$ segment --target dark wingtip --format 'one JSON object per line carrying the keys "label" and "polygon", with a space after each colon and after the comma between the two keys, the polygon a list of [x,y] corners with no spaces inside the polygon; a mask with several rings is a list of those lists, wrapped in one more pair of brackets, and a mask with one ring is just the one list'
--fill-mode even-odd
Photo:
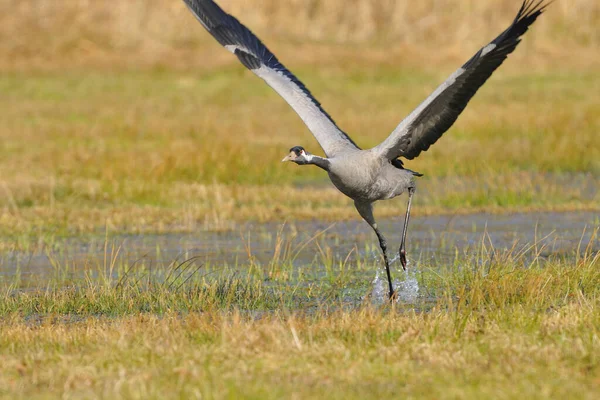
{"label": "dark wingtip", "polygon": [[536,3],[536,0],[525,0],[522,5],[515,19],[515,23],[516,23],[524,19],[533,18],[534,20],[545,11],[547,7],[556,0],[549,0],[551,1],[543,0],[538,0]]}

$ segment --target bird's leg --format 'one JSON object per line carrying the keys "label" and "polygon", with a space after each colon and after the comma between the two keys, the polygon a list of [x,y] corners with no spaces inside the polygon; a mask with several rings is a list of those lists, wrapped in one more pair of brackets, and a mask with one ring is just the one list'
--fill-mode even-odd
{"label": "bird's leg", "polygon": [[408,189],[408,197],[409,195],[407,209],[405,218],[403,230],[401,243],[400,247],[399,252],[400,259],[404,270],[406,270],[407,262],[405,246],[407,230],[410,216],[411,203],[415,190],[414,186]]}
{"label": "bird's leg", "polygon": [[393,285],[391,275],[389,259],[387,252],[387,243],[385,238],[378,229],[376,222],[372,227],[377,235],[381,249],[383,254],[386,271],[389,287],[389,295],[391,300],[394,296],[394,292]]}
{"label": "bird's leg", "polygon": [[385,238],[378,228],[372,212],[372,203],[363,203],[355,201],[355,206],[357,210],[362,217],[372,228],[377,235],[384,259],[389,287],[389,293],[390,299],[394,298],[394,292],[392,280],[391,275],[389,259],[387,252],[387,242]]}

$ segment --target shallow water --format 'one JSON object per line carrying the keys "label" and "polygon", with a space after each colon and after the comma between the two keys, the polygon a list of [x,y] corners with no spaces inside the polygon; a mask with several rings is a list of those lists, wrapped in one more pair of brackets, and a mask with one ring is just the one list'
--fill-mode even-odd
{"label": "shallow water", "polygon": [[[380,255],[375,236],[368,225],[361,220],[332,223],[305,221],[289,224],[243,224],[234,232],[201,232],[190,234],[135,235],[92,238],[85,241],[78,239],[67,239],[44,251],[36,253],[10,252],[0,255],[0,279],[9,282],[18,274],[21,282],[38,281],[55,276],[57,269],[67,270],[72,274],[92,268],[108,268],[113,261],[125,265],[141,260],[155,269],[166,269],[173,261],[197,257],[196,262],[206,265],[244,266],[252,262],[264,265],[274,260],[278,247],[292,255],[294,267],[311,269],[318,278],[326,258],[341,260],[364,257],[380,260]],[[515,248],[520,250],[536,242],[542,256],[575,254],[578,247],[584,249],[590,241],[594,229],[600,226],[600,216],[593,212],[569,212],[565,213],[545,212],[501,215],[481,214],[415,217],[411,218],[407,246],[408,258],[412,266],[423,264],[430,266],[453,263],[457,257],[464,257],[476,253],[483,243],[498,250]],[[403,219],[379,220],[380,228],[387,238],[393,260],[399,245]],[[411,302],[419,295],[419,288],[414,273],[403,274],[395,273],[399,278],[396,282],[402,302]],[[372,295],[374,299],[384,298],[387,288],[384,269],[371,272],[374,277]],[[399,269],[399,263],[395,262],[394,269]]]}

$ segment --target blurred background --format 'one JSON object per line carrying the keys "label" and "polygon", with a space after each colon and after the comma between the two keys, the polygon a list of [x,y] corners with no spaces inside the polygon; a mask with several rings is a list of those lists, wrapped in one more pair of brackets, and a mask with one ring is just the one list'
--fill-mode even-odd
{"label": "blurred background", "polygon": [[[497,35],[515,15],[520,4],[520,0],[427,0],[416,2],[404,0],[291,0],[283,2],[275,0],[223,0],[218,3],[229,12],[239,17],[268,43],[285,43],[278,52],[293,54],[289,59],[295,63],[322,58],[324,45],[351,51],[357,59],[367,49],[391,52],[395,63],[414,65],[436,62],[440,58],[456,56],[461,58]],[[207,67],[230,59],[221,51],[207,58],[216,48],[211,37],[201,32],[197,23],[180,0],[126,0],[115,2],[103,2],[88,0],[0,0],[0,23],[1,63],[4,68],[48,68],[80,65],[121,67],[162,66],[186,68],[197,66]],[[527,36],[525,47],[536,52],[530,61],[550,63],[558,61],[580,65],[589,65],[598,61],[600,5],[594,0],[564,0],[555,2]],[[410,51],[410,57],[399,57],[398,51]],[[323,64],[336,62],[334,57]]]}
{"label": "blurred background", "polygon": [[[315,168],[298,168],[278,162],[292,145],[302,145],[316,154],[322,154],[314,138],[285,102],[216,43],[179,0],[133,0],[109,1],[74,0],[0,0],[0,236],[78,234],[108,227],[127,232],[211,229],[225,229],[240,220],[332,219],[357,217],[348,200],[332,189],[325,175]],[[421,182],[415,213],[529,210],[597,209],[600,168],[600,2],[593,0],[556,0],[530,30],[519,47],[475,97],[452,129],[431,149],[406,165],[425,174]],[[318,0],[258,1],[224,0],[217,2],[253,30],[311,90],[340,126],[364,148],[376,145],[453,71],[509,25],[521,4],[520,0]],[[402,215],[405,204],[401,201],[381,203],[379,215]]]}

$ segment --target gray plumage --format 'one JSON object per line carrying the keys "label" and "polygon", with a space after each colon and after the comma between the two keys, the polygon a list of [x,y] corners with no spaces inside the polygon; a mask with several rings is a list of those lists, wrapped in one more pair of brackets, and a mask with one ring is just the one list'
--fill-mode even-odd
{"label": "gray plumage", "polygon": [[476,92],[517,46],[521,37],[542,13],[549,3],[544,0],[524,0],[512,24],[490,43],[478,51],[473,57],[457,70],[405,119],[398,126],[382,143],[372,149],[362,150],[335,123],[302,82],[295,77],[252,32],[234,17],[226,13],[213,0],[183,0],[188,7],[200,22],[222,45],[238,57],[241,63],[262,79],[287,101],[311,131],[326,154],[326,158],[310,154],[300,146],[293,147],[283,161],[291,161],[301,165],[312,164],[326,170],[333,184],[343,193],[353,199],[358,212],[373,229],[378,237],[384,258],[391,297],[394,293],[390,272],[386,240],[378,228],[372,210],[374,201],[390,199],[408,191],[408,202],[399,254],[402,264],[406,269],[405,241],[412,199],[415,189],[415,177],[421,175],[404,167],[399,157],[413,159],[432,145],[450,128]]}

